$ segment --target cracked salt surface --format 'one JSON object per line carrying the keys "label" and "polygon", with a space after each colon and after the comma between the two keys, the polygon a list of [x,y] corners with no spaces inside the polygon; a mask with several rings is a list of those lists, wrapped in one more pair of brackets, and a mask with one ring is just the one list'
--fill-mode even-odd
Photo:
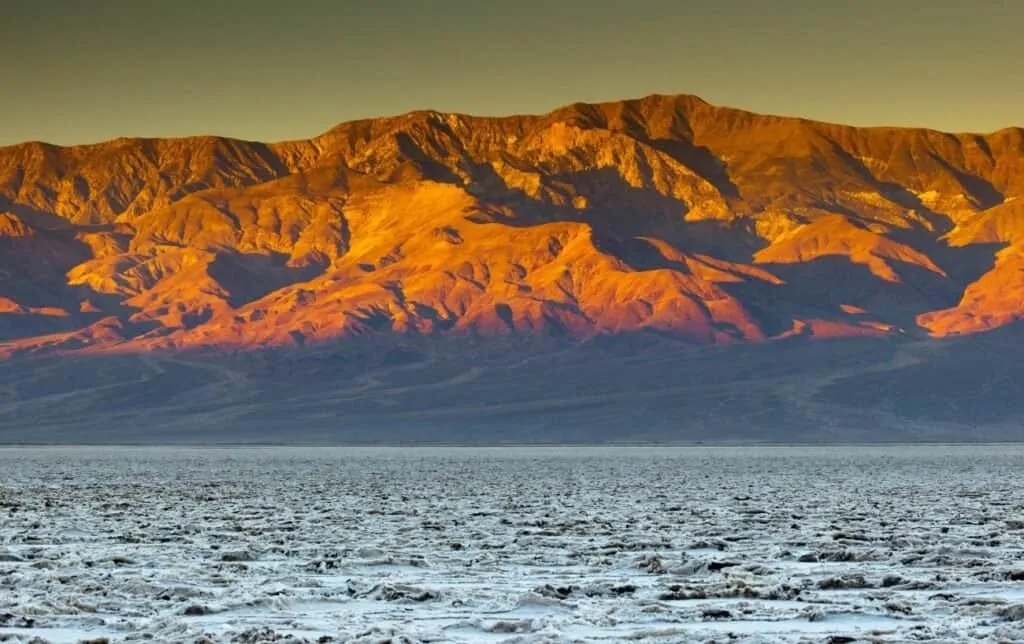
{"label": "cracked salt surface", "polygon": [[722,641],[787,642],[1024,640],[1024,446],[645,448],[0,448],[0,641],[78,642],[84,640],[183,642],[422,642]]}

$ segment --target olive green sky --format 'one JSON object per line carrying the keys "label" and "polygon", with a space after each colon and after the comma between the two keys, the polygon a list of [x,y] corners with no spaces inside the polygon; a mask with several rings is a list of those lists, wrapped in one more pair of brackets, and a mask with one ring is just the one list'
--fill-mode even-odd
{"label": "olive green sky", "polygon": [[119,136],[172,136],[210,133],[265,140],[309,137],[344,120],[426,108],[482,114],[544,112],[568,102],[620,99],[655,93],[694,93],[711,102],[754,110],[862,125],[910,125],[960,131],[988,131],[1024,123],[1024,0],[864,0],[840,3],[829,0],[588,0],[489,0],[293,0],[3,0],[0,23],[0,145],[34,139],[72,145]]}

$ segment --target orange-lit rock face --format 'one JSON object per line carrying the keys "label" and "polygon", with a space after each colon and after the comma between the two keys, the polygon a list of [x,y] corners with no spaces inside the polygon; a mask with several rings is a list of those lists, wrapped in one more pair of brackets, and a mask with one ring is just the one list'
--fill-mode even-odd
{"label": "orange-lit rock face", "polygon": [[817,337],[924,332],[937,336],[986,330],[1024,317],[1021,247],[1024,236],[1024,133],[1018,128],[983,136],[894,128],[852,128],[714,107],[694,97],[655,97],[618,103],[570,106],[542,116],[484,118],[426,112],[344,124],[311,140],[267,145],[208,137],[176,140],[123,140],[72,148],[28,144],[0,149],[0,352],[262,346],[312,342],[366,333],[593,334],[658,330],[701,344],[748,342],[799,334]]}

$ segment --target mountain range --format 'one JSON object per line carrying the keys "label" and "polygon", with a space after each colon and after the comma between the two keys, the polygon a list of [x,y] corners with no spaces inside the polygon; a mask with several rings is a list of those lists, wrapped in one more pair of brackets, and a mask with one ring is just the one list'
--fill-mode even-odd
{"label": "mountain range", "polygon": [[29,142],[0,151],[0,440],[278,439],[277,426],[292,419],[308,440],[545,440],[866,439],[897,435],[917,439],[1016,438],[1016,350],[1024,308],[1024,129],[1010,128],[987,134],[953,134],[924,129],[851,127],[714,106],[692,95],[562,107],[548,114],[489,118],[427,111],[345,123],[309,140],[266,144],[221,138],[123,139],[72,148]]}

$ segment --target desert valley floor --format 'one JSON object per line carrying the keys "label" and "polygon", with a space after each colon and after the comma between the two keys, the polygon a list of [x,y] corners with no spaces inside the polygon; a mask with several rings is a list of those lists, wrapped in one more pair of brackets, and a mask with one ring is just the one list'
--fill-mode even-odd
{"label": "desert valley floor", "polygon": [[314,448],[81,447],[5,448],[0,458],[0,641],[33,642],[429,642],[726,641],[775,642],[1018,641],[1024,639],[1024,447],[1007,445],[933,446],[868,447]]}

